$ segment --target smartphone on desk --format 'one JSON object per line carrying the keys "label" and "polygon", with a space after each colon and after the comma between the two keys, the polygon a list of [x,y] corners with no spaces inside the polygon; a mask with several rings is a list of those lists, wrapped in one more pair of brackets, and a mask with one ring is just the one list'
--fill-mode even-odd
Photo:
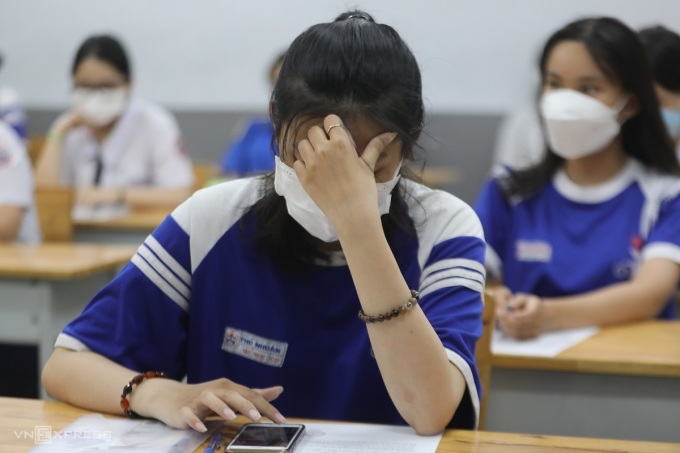
{"label": "smartphone on desk", "polygon": [[250,423],[243,426],[228,445],[225,451],[229,453],[290,453],[294,452],[297,445],[304,433],[305,426],[301,424],[281,424],[281,425],[270,423]]}

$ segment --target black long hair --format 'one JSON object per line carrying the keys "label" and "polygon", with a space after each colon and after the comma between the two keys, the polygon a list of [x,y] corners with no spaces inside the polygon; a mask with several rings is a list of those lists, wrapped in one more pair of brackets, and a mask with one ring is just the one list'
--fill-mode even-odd
{"label": "black long hair", "polygon": [[[278,79],[270,98],[270,113],[281,155],[293,151],[287,149],[299,126],[305,120],[324,117],[332,113],[344,118],[363,116],[371,119],[390,131],[396,132],[403,144],[403,157],[411,159],[423,126],[424,110],[420,69],[411,50],[391,26],[376,23],[370,15],[361,11],[349,11],[338,16],[333,22],[314,25],[297,37],[287,50]],[[285,199],[274,192],[272,174],[264,178],[262,198],[252,207],[244,218],[250,218],[257,222],[254,240],[279,263],[289,268],[292,261],[307,262],[328,257],[316,247],[312,238],[287,212]],[[399,184],[392,193],[390,213],[381,218],[389,242],[397,230],[414,233],[414,225],[408,214],[404,200],[403,188]]]}
{"label": "black long hair", "polygon": [[[621,138],[624,152],[647,166],[663,174],[680,174],[680,167],[670,138],[661,119],[659,103],[653,87],[653,81],[647,57],[639,37],[634,31],[617,19],[607,17],[582,19],[571,23],[554,33],[545,44],[539,60],[539,69],[543,81],[546,75],[546,64],[551,52],[556,45],[564,41],[578,41],[584,44],[598,66],[609,80],[620,82],[624,90],[633,95],[639,103],[639,111],[635,116],[627,120],[621,127]],[[565,160],[557,155],[548,146],[542,161],[529,168],[512,172],[501,184],[507,196],[516,196],[525,197],[536,193],[548,182]]]}
{"label": "black long hair", "polygon": [[639,35],[648,55],[654,79],[660,85],[666,89],[673,92],[680,92],[680,35],[662,26],[658,25],[657,26],[647,27],[640,30]]}

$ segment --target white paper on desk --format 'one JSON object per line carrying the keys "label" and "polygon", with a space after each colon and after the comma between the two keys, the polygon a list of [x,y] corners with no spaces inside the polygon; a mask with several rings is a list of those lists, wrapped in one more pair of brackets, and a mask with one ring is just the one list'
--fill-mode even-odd
{"label": "white paper on desk", "polygon": [[73,207],[71,217],[76,221],[104,221],[124,216],[129,213],[129,208],[125,205],[118,204],[114,205],[77,205]]}
{"label": "white paper on desk", "polygon": [[67,453],[103,451],[111,450],[120,453],[126,452],[135,453],[141,452],[156,453],[191,453],[206,439],[223,424],[223,421],[206,421],[205,424],[208,429],[207,433],[199,433],[193,430],[180,430],[171,428],[159,421],[151,420],[113,418],[106,418],[99,414],[89,414],[81,417],[66,427],[60,430],[53,430],[48,425],[40,437],[34,440],[40,444],[30,453]]}
{"label": "white paper on desk", "polygon": [[424,437],[416,434],[412,427],[404,426],[358,424],[309,423],[305,423],[305,433],[295,453],[435,453],[442,435]]}
{"label": "white paper on desk", "polygon": [[517,340],[509,337],[498,330],[493,331],[491,350],[493,354],[517,355],[543,357],[553,357],[565,350],[583,341],[598,332],[598,327],[586,327],[584,328],[572,329],[548,332],[542,334],[536,338],[525,340]]}

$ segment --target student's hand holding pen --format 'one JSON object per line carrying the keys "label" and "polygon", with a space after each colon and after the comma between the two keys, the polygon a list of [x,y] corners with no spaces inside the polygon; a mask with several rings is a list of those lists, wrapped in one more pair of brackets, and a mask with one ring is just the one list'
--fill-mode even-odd
{"label": "student's hand holding pen", "polygon": [[535,337],[543,332],[545,324],[545,307],[541,298],[535,295],[522,293],[511,295],[508,289],[507,293],[501,291],[497,299],[497,320],[504,333],[516,339],[527,339]]}

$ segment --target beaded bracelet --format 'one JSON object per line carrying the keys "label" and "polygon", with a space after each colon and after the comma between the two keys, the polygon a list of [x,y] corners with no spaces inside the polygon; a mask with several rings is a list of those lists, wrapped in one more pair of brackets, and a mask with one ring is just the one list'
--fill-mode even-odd
{"label": "beaded bracelet", "polygon": [[386,321],[398,317],[402,313],[412,310],[419,301],[419,293],[414,290],[410,290],[411,294],[411,298],[403,305],[383,314],[375,315],[366,315],[362,309],[359,310],[358,317],[363,323],[373,323]]}
{"label": "beaded bracelet", "polygon": [[139,418],[139,415],[130,409],[130,403],[127,398],[134,388],[135,387],[145,380],[153,378],[168,378],[168,376],[165,372],[153,371],[148,371],[144,373],[136,376],[124,386],[121,397],[120,405],[127,416],[131,418]]}

